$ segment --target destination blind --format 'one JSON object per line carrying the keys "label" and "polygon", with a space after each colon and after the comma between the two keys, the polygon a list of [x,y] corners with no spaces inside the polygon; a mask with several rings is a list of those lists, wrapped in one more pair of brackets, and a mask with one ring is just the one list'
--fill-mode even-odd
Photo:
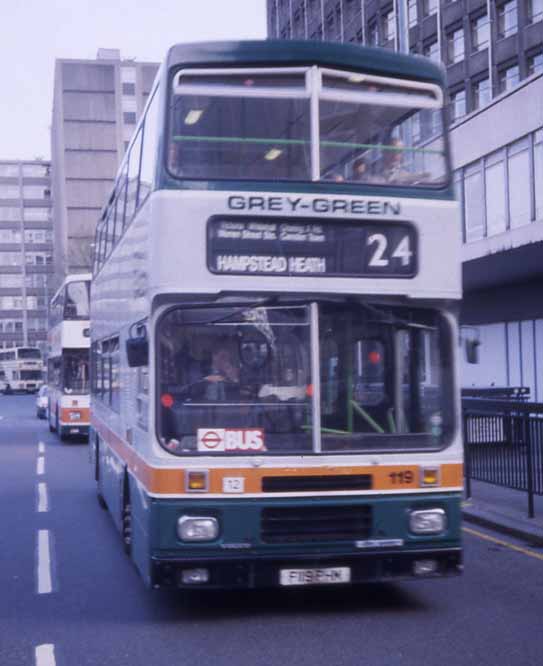
{"label": "destination blind", "polygon": [[351,276],[366,277],[373,276],[411,278],[417,273],[417,239],[414,227],[407,222],[368,222],[299,220],[222,217],[214,217],[209,220],[207,232],[207,258],[209,270],[214,273],[240,275],[252,274],[264,275],[268,274],[291,276]]}

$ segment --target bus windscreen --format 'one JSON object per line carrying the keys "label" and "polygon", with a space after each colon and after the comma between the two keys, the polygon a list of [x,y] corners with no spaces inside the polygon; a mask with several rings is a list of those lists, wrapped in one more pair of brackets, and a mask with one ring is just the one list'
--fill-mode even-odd
{"label": "bus windscreen", "polygon": [[[367,77],[326,70],[316,82],[313,74],[279,72],[274,76],[265,73],[208,75],[201,73],[180,74],[176,79],[171,102],[170,127],[169,170],[175,177],[193,179],[294,180],[315,180],[376,185],[443,187],[448,181],[446,149],[443,133],[442,95],[438,87],[397,80],[384,85],[379,77]],[[318,104],[311,104],[311,97],[318,99]]]}

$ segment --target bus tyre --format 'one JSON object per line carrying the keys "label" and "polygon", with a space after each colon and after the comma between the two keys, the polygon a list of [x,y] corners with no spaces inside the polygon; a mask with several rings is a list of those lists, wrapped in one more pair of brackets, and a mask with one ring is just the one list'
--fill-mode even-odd
{"label": "bus tyre", "polygon": [[99,506],[104,510],[107,510],[107,505],[105,500],[103,496],[100,491],[97,491],[97,498]]}
{"label": "bus tyre", "polygon": [[131,506],[128,502],[123,504],[122,519],[122,528],[123,548],[126,554],[129,555],[131,554],[132,541],[132,529]]}

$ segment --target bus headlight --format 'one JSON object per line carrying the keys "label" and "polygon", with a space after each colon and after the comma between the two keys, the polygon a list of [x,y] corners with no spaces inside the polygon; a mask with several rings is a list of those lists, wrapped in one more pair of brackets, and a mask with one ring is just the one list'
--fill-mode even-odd
{"label": "bus headlight", "polygon": [[447,522],[445,511],[439,507],[434,509],[414,510],[409,515],[409,529],[412,534],[421,535],[437,534],[446,530]]}
{"label": "bus headlight", "polygon": [[182,516],[178,519],[177,526],[177,533],[180,540],[187,542],[198,542],[211,541],[216,539],[219,533],[219,525],[217,519],[213,517]]}

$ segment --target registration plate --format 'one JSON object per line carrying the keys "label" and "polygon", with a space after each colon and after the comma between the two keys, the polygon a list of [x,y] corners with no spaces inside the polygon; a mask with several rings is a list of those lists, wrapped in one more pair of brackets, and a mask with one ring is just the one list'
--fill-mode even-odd
{"label": "registration plate", "polygon": [[351,571],[350,567],[338,567],[334,568],[302,569],[284,569],[280,570],[280,585],[284,586],[305,585],[332,584],[349,583],[351,579]]}

